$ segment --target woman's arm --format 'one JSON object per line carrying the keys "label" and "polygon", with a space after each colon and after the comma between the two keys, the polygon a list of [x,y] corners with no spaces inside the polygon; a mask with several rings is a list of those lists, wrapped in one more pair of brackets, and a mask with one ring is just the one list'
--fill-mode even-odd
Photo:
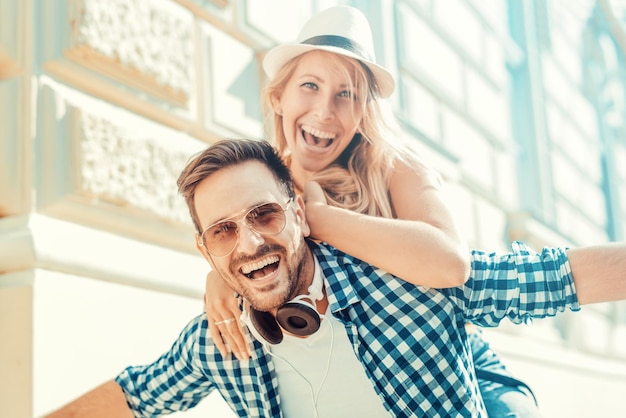
{"label": "woman's arm", "polygon": [[317,183],[311,181],[305,185],[306,214],[313,238],[326,242],[343,251],[391,273],[413,284],[440,288],[458,286],[465,282],[469,274],[469,253],[458,232],[450,212],[443,201],[436,178],[426,172],[419,173],[399,163],[392,176],[389,191],[397,219],[391,219],[366,215],[327,205],[323,192]]}
{"label": "woman's arm", "polygon": [[209,324],[209,330],[217,349],[225,358],[230,351],[240,360],[244,360],[250,358],[250,353],[244,338],[242,325],[239,320],[241,313],[237,299],[234,296],[234,292],[226,283],[216,271],[212,270],[207,274],[205,286],[204,305],[205,310]]}

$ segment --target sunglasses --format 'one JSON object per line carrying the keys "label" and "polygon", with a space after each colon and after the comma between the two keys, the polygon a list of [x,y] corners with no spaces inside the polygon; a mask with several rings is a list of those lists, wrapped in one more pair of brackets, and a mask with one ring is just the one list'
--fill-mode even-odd
{"label": "sunglasses", "polygon": [[249,229],[261,235],[275,235],[281,233],[286,224],[286,217],[285,212],[294,201],[291,197],[284,207],[277,203],[264,203],[256,206],[250,209],[238,219],[231,218],[211,225],[204,230],[200,236],[200,243],[213,257],[224,257],[230,254],[235,248],[238,242],[239,236],[239,223],[242,219]]}

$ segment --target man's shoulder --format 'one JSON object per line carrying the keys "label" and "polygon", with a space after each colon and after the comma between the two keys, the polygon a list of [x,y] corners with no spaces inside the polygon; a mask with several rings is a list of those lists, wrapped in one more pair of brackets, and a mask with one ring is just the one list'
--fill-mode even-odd
{"label": "man's shoulder", "polygon": [[384,276],[388,278],[394,277],[391,274],[376,267],[364,261],[342,251],[324,242],[310,242],[309,244],[314,256],[318,261],[323,273],[327,278],[332,277],[339,280],[344,279],[357,278],[361,280],[365,278],[376,280]]}
{"label": "man's shoulder", "polygon": [[208,328],[208,322],[207,318],[206,313],[201,313],[196,316],[189,321],[181,331],[181,338],[189,340],[195,340],[204,341],[204,338],[209,335]]}
{"label": "man's shoulder", "polygon": [[314,255],[323,267],[328,267],[332,269],[342,269],[343,266],[348,265],[368,265],[368,264],[324,242],[317,242],[309,241],[309,245]]}

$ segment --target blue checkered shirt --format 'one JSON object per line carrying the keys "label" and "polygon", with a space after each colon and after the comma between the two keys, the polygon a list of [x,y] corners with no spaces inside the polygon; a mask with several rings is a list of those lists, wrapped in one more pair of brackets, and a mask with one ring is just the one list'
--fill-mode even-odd
{"label": "blue checkered shirt", "polygon": [[[483,326],[496,326],[505,317],[516,323],[523,323],[534,317],[548,317],[566,309],[580,310],[567,257],[563,249],[545,249],[539,254],[518,243],[513,244],[511,253],[501,254],[473,251],[471,259],[472,275],[464,286],[439,290],[411,285],[327,245],[310,243],[324,274],[331,313],[344,325],[355,353],[386,408],[393,417],[487,417],[479,392],[464,324],[469,321]],[[191,408],[216,388],[236,414],[242,417],[281,417],[278,383],[273,363],[258,341],[247,335],[253,348],[251,360],[239,361],[232,356],[222,357],[211,340],[206,317],[201,314],[188,324],[169,351],[149,365],[127,368],[116,379],[136,417],[148,417]]]}

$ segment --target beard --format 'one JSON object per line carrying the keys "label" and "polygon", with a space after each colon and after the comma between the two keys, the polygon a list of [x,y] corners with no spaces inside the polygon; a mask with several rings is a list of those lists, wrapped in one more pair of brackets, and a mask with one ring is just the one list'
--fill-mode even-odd
{"label": "beard", "polygon": [[[274,244],[267,244],[260,247],[254,255],[247,255],[232,259],[230,264],[228,273],[220,272],[222,276],[236,292],[249,302],[254,309],[261,311],[271,311],[276,309],[288,302],[300,294],[307,294],[313,275],[312,253],[303,239],[289,258],[287,248]],[[280,279],[269,284],[264,288],[251,288],[247,286],[245,280],[253,280],[245,278],[241,280],[236,278],[241,276],[238,270],[237,266],[262,258],[271,253],[280,253],[280,263],[286,268],[286,277]]]}

